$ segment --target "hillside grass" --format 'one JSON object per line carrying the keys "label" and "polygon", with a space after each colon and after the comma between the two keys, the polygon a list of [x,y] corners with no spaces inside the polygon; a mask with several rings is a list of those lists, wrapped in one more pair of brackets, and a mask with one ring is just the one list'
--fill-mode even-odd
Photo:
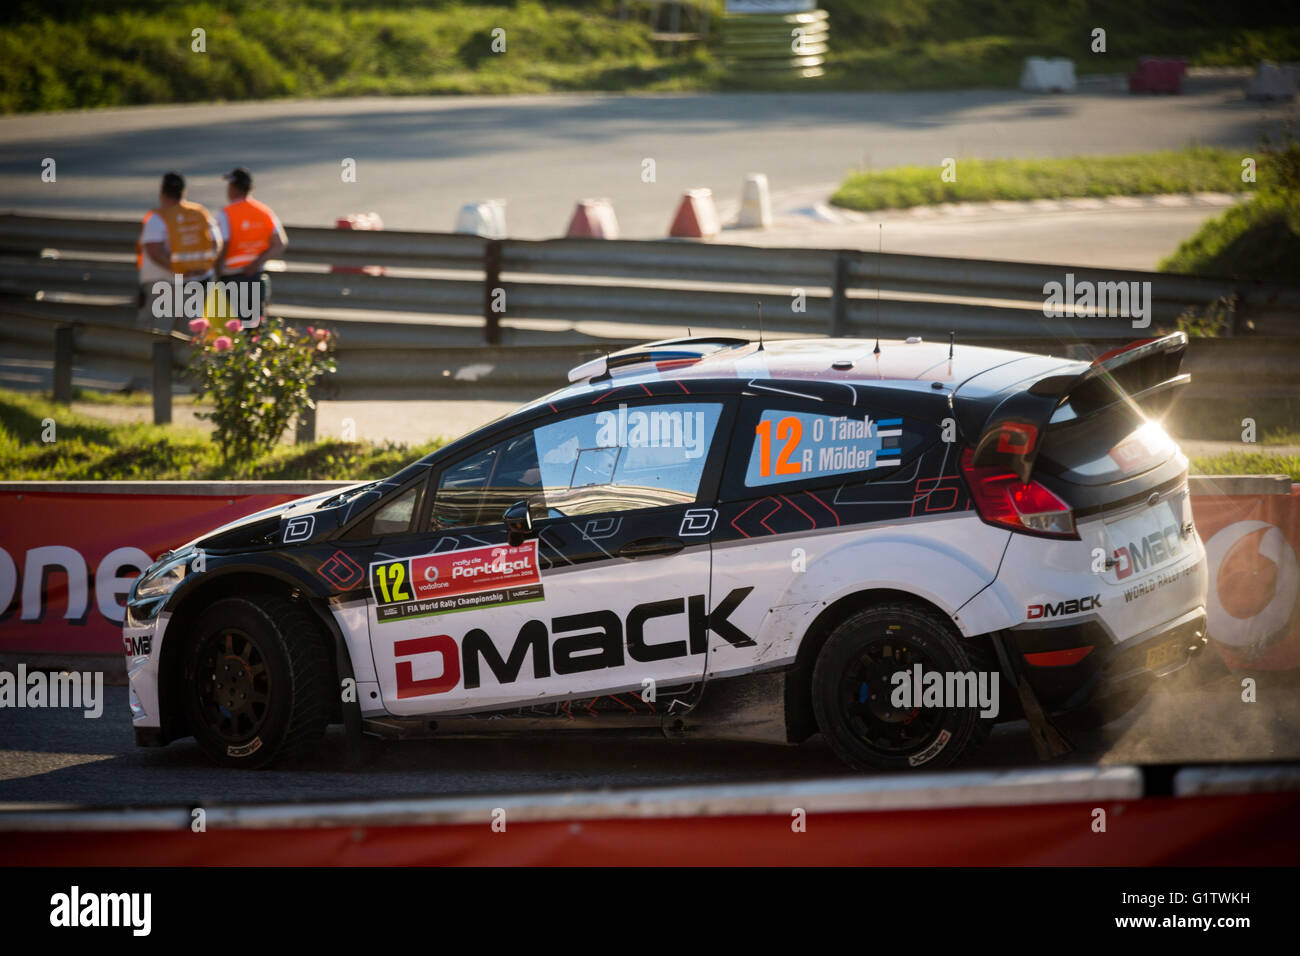
{"label": "hillside grass", "polygon": [[[93,416],[76,412],[43,396],[0,390],[0,480],[214,480],[218,479],[305,480],[362,480],[387,476],[443,445],[442,439],[411,447],[394,443],[375,444],[328,439],[305,445],[283,445],[244,465],[222,463],[217,446],[200,429],[143,424],[111,424]],[[54,423],[54,442],[42,441],[49,419]]]}
{"label": "hillside grass", "polygon": [[[302,0],[163,3],[159,0],[17,0],[0,11],[0,112],[29,112],[138,104],[361,95],[533,93],[555,91],[676,91],[713,89],[886,90],[1015,85],[1024,56],[1069,56],[1079,74],[1128,72],[1141,54],[1184,55],[1192,65],[1253,65],[1261,59],[1300,60],[1300,11],[1251,5],[1226,8],[1212,0],[1066,0],[1054,3],[1013,0],[821,0],[832,22],[825,77],[800,81],[733,75],[721,57],[722,0],[688,2],[683,28],[695,29],[707,7],[710,30],[701,41],[683,44],[676,53],[651,35],[668,27],[666,8],[643,0],[488,0]],[[1091,30],[1100,24],[1108,30],[1106,53],[1092,52]],[[505,29],[506,52],[492,52],[492,30]],[[193,30],[204,29],[206,52],[193,52]]]}
{"label": "hillside grass", "polygon": [[1276,281],[1291,283],[1300,282],[1300,198],[1277,190],[1269,190],[1260,193],[1249,202],[1230,209],[1206,223],[1158,266],[1160,270],[1174,273]]}

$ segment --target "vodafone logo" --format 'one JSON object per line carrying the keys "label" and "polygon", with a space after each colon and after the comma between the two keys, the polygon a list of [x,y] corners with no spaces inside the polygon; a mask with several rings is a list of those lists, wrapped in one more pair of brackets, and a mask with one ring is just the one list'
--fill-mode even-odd
{"label": "vodafone logo", "polygon": [[92,598],[100,616],[114,624],[122,624],[125,614],[121,601],[129,592],[137,575],[152,564],[152,558],[143,550],[133,547],[118,547],[101,558],[91,577],[86,559],[76,548],[50,545],[27,550],[22,557],[20,576],[19,565],[5,548],[0,548],[0,612],[7,610],[16,596],[20,596],[20,621],[41,621],[45,614],[47,600],[53,595],[62,593],[66,600],[63,618],[75,624],[86,624]]}
{"label": "vodafone logo", "polygon": [[1258,519],[1234,522],[1215,533],[1206,544],[1210,583],[1207,611],[1211,636],[1218,642],[1233,648],[1262,647],[1280,640],[1287,634],[1296,606],[1297,595],[1300,591],[1300,569],[1294,549],[1276,526]]}

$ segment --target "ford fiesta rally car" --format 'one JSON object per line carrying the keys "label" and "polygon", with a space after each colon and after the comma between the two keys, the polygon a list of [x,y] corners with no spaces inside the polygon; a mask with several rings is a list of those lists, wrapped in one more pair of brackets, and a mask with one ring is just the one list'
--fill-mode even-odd
{"label": "ford fiesta rally car", "polygon": [[1028,718],[1033,729],[1069,713],[1099,720],[1133,702],[1153,680],[1179,669],[1205,641],[1206,561],[1187,498],[1187,461],[1156,421],[1181,385],[1186,337],[1179,332],[1083,362],[988,348],[908,341],[677,339],[621,351],[572,370],[570,385],[432,453],[389,478],[300,499],[241,519],[161,557],[133,584],[124,625],[136,743],[156,747],[190,734],[217,763],[254,767],[311,749],[331,722],[343,722],[350,734],[469,733],[547,728],[609,728],[797,742],[820,730],[854,768],[944,767],[973,750],[996,721]]}

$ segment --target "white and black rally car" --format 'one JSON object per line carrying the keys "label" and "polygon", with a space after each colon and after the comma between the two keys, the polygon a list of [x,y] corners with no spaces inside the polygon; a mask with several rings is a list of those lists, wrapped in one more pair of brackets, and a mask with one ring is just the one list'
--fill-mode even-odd
{"label": "white and black rally car", "polygon": [[1187,461],[1158,422],[1186,375],[1178,373],[1187,339],[1179,333],[1114,350],[1091,363],[981,347],[919,341],[680,339],[624,350],[573,370],[570,385],[444,447],[387,479],[297,500],[220,528],[161,558],[134,583],[124,624],[136,742],[155,747],[190,734],[219,764],[254,767],[310,749],[334,721],[359,734],[619,728],[797,743],[820,730],[846,762],[858,768],[945,767],[972,750],[996,721],[1026,718],[1040,729],[1064,713],[1103,718],[1135,700],[1156,679],[1182,667],[1205,641],[1206,561],[1187,498]]}

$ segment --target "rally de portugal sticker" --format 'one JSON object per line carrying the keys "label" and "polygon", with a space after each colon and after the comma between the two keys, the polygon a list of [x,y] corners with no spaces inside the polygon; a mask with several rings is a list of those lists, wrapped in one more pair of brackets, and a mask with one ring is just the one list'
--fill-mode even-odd
{"label": "rally de portugal sticker", "polygon": [[538,566],[536,541],[529,541],[520,546],[497,545],[477,547],[418,557],[377,562],[370,564],[370,583],[379,623],[452,612],[539,600],[544,596]]}

